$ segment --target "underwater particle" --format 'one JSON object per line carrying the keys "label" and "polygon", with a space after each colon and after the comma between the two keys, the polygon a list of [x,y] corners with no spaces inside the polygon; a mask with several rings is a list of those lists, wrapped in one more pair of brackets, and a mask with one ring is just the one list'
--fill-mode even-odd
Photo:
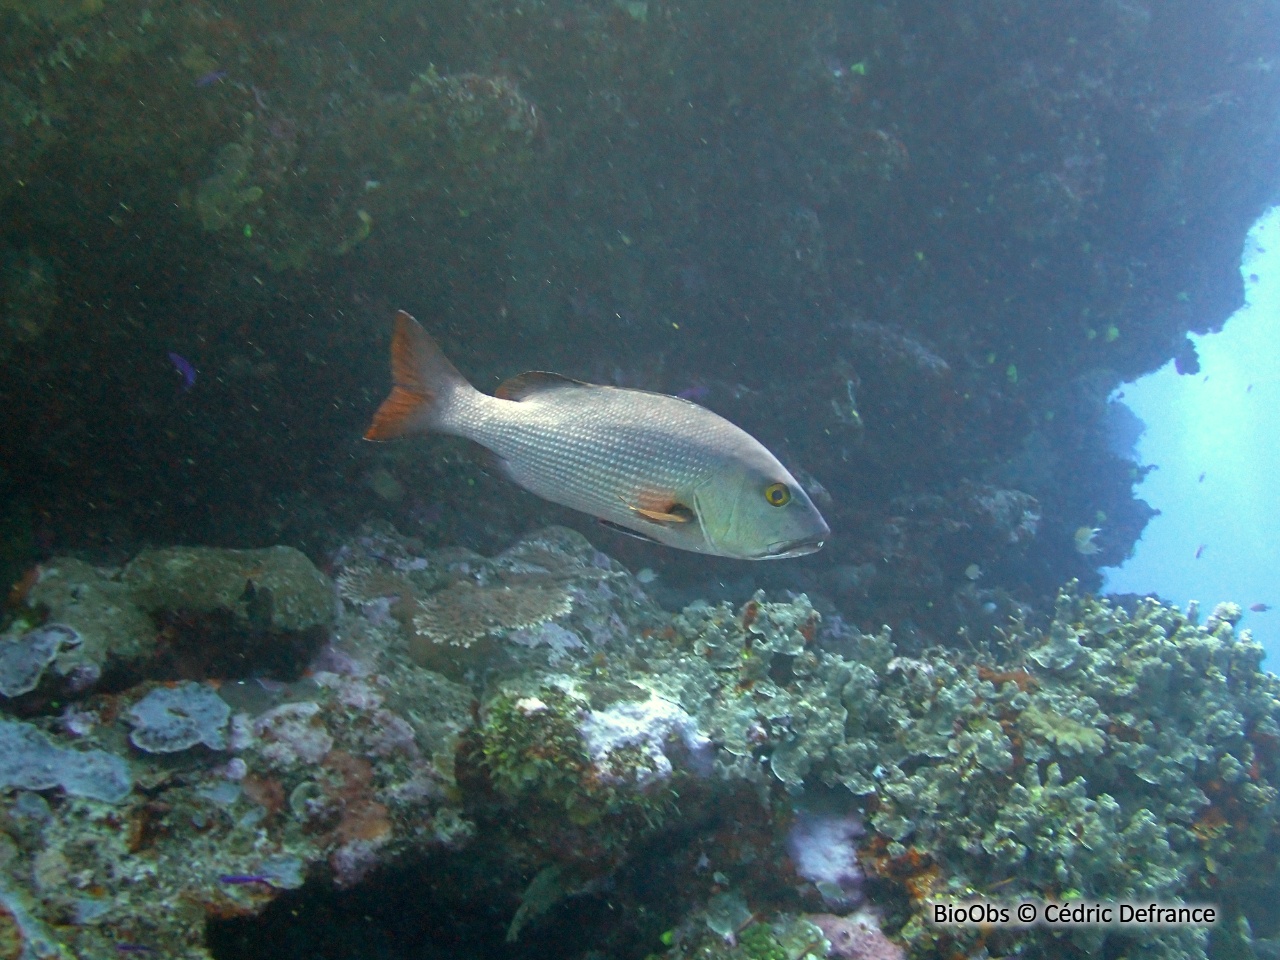
{"label": "underwater particle", "polygon": [[1073,535],[1074,548],[1077,553],[1086,556],[1094,555],[1100,552],[1100,548],[1095,541],[1096,536],[1101,533],[1101,528],[1082,526],[1077,528]]}
{"label": "underwater particle", "polygon": [[980,565],[976,563],[971,563],[965,568],[964,573],[965,577],[971,581],[976,581],[981,578],[983,571]]}
{"label": "underwater particle", "polygon": [[59,747],[35,726],[24,722],[0,720],[0,788],[14,787],[32,790],[43,790],[58,786],[70,795],[117,803],[131,792],[133,783],[127,764],[119,757],[101,750],[80,751]]}
{"label": "underwater particle", "polygon": [[172,688],[162,687],[153,690],[130,709],[128,717],[134,728],[130,735],[131,742],[140,749],[152,753],[169,753],[183,751],[201,742],[211,749],[222,750],[227,748],[226,730],[231,711],[229,705],[211,688],[195,682],[186,682]]}
{"label": "underwater particle", "polygon": [[0,695],[11,698],[35,689],[41,678],[46,667],[53,661],[64,646],[75,646],[82,642],[80,635],[71,627],[59,624],[46,624],[7,642],[0,641]]}
{"label": "underwater particle", "polygon": [[1118,327],[1113,324],[1107,327],[1103,336],[1104,342],[1109,343],[1115,342],[1120,336],[1120,331]]}

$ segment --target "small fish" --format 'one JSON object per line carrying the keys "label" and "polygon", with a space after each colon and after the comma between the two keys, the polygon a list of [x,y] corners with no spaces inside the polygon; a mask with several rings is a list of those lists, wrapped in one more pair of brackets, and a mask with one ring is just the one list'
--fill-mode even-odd
{"label": "small fish", "polygon": [[176,371],[182,376],[183,382],[182,391],[187,392],[194,386],[197,376],[197,371],[188,360],[176,352],[170,351],[168,356]]}
{"label": "small fish", "polygon": [[1206,472],[1201,472],[1198,478],[1198,482],[1201,483],[1205,480]]}
{"label": "small fish", "polygon": [[1202,543],[1197,548],[1194,555],[1194,558],[1197,559],[1201,558],[1205,550],[1207,545]]}
{"label": "small fish", "polygon": [[239,885],[260,884],[270,886],[274,886],[272,879],[264,875],[233,874],[219,876],[219,882],[230,885]]}
{"label": "small fish", "polygon": [[1249,608],[1250,611],[1258,613],[1265,613],[1273,608],[1267,603],[1254,603]]}
{"label": "small fish", "polygon": [[1100,548],[1094,540],[1102,529],[1085,526],[1080,526],[1073,534],[1074,547],[1077,553],[1088,556],[1100,553]]}
{"label": "small fish", "polygon": [[222,81],[227,75],[227,70],[215,69],[199,77],[195,82],[196,88],[206,88]]}
{"label": "small fish", "polygon": [[402,310],[396,315],[392,349],[393,388],[363,436],[378,442],[428,430],[468,438],[493,452],[507,478],[544,499],[593,515],[604,524],[640,538],[699,553],[743,559],[770,559],[800,556],[820,550],[830,529],[800,484],[763,445],[729,421],[690,401],[645,391],[589,384],[544,372],[526,372],[503,383],[492,397],[480,393],[459,373],[415,319]]}

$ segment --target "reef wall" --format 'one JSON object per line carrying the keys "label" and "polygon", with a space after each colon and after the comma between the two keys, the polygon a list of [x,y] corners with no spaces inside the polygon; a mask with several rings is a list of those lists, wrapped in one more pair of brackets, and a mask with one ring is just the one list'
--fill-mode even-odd
{"label": "reef wall", "polygon": [[13,426],[0,439],[9,581],[34,554],[67,547],[123,558],[145,541],[324,547],[359,521],[381,515],[434,540],[494,548],[541,521],[580,522],[479,474],[456,445],[369,449],[356,439],[384,387],[388,317],[399,306],[419,314],[480,385],[529,367],[696,396],[751,429],[804,473],[836,532],[824,554],[799,564],[754,570],[615,548],[681,583],[820,588],[868,630],[887,620],[937,638],[1049,598],[1068,576],[1096,585],[1096,568],[1126,555],[1150,513],[1131,491],[1143,468],[1108,442],[1108,392],[1185,349],[1184,333],[1217,328],[1242,299],[1237,253],[1277,184],[1277,10],[1265,1],[891,2],[671,3],[648,0],[386,2],[340,11],[327,4],[7,0],[0,8],[0,144],[0,396]]}

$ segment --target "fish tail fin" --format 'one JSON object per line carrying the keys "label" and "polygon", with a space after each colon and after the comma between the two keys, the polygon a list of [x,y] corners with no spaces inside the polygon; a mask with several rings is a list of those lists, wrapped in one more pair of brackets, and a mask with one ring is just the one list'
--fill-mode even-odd
{"label": "fish tail fin", "polygon": [[414,317],[402,310],[396,313],[391,353],[393,388],[375,414],[364,435],[365,440],[379,441],[393,439],[412,433],[434,430],[448,433],[449,415],[453,401],[460,393],[474,392],[474,388],[444,355],[436,343]]}

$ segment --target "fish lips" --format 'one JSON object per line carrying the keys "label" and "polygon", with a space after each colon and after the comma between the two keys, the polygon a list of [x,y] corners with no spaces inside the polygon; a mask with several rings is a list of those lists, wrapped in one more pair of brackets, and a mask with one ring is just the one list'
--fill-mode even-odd
{"label": "fish lips", "polygon": [[830,531],[825,529],[822,533],[814,536],[797,540],[781,541],[770,544],[760,553],[755,555],[754,559],[784,559],[811,554],[821,550]]}

